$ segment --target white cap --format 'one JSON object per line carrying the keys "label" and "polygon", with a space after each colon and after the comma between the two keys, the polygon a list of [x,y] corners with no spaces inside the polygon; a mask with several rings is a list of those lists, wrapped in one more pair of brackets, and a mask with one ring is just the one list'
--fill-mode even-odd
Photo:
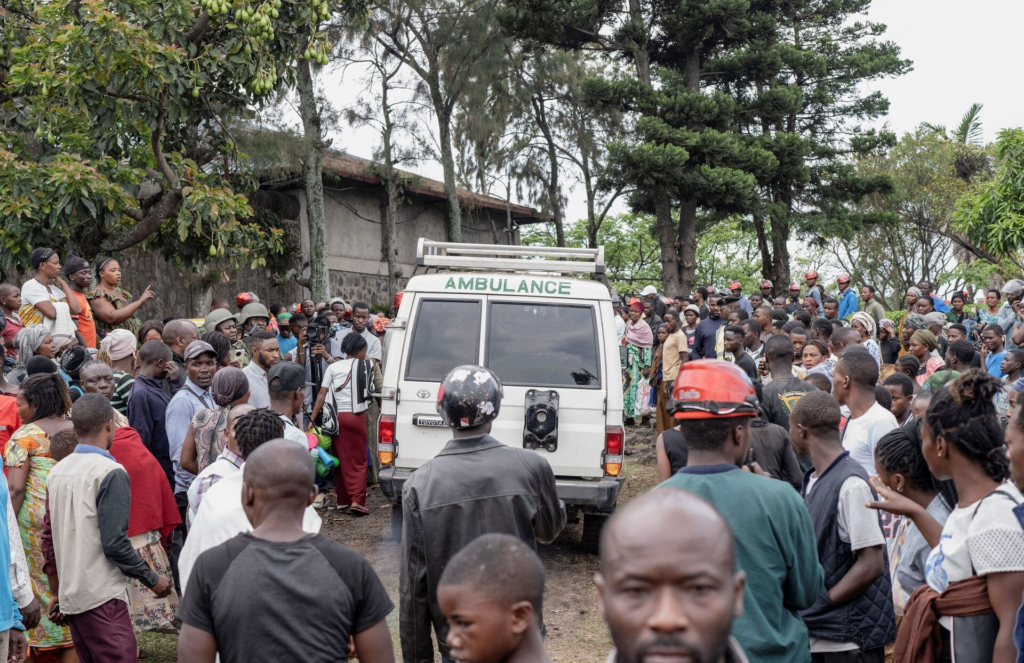
{"label": "white cap", "polygon": [[645,297],[649,295],[656,295],[657,291],[656,287],[652,285],[648,285],[642,290],[641,295]]}

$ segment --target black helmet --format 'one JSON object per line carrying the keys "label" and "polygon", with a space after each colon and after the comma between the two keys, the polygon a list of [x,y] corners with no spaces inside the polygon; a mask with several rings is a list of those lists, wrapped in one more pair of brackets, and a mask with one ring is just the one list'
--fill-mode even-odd
{"label": "black helmet", "polygon": [[483,425],[497,418],[503,394],[501,385],[496,377],[489,369],[474,365],[461,365],[448,372],[443,379],[438,393],[437,410],[447,426],[454,428],[471,428]]}

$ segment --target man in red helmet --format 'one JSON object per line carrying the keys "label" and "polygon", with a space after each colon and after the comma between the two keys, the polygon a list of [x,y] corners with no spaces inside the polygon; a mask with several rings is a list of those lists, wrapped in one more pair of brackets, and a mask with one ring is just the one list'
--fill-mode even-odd
{"label": "man in red helmet", "polygon": [[750,315],[753,315],[753,308],[750,302],[746,296],[742,295],[742,284],[737,281],[732,281],[729,286],[730,291],[733,296],[738,298],[739,307]]}
{"label": "man in red helmet", "polygon": [[259,303],[259,299],[253,292],[242,292],[237,294],[236,299],[236,306],[240,311],[246,304],[253,303]]}
{"label": "man in red helmet", "polygon": [[858,311],[859,301],[856,293],[850,287],[851,278],[849,274],[842,274],[837,280],[839,295],[837,298],[839,302],[838,318],[843,319],[847,319]]}
{"label": "man in red helmet", "polygon": [[760,289],[764,302],[771,303],[774,297],[774,287],[772,281],[765,279],[760,282]]}
{"label": "man in red helmet", "polygon": [[796,283],[792,283],[789,287],[789,298],[788,303],[785,307],[786,312],[791,315],[796,312],[802,310],[802,305],[803,299],[800,295],[801,287]]}
{"label": "man in red helmet", "polygon": [[810,270],[805,273],[805,280],[807,288],[807,297],[811,297],[814,298],[818,306],[817,314],[818,316],[822,315],[823,309],[822,293],[817,286],[817,282],[819,275],[816,270]]}
{"label": "man in red helmet", "polygon": [[678,421],[688,449],[687,465],[660,487],[683,489],[706,499],[720,511],[736,536],[738,568],[746,573],[747,583],[743,615],[734,623],[733,634],[752,661],[775,663],[810,663],[809,634],[797,612],[814,604],[825,584],[818,559],[813,524],[798,494],[787,483],[761,475],[756,463],[741,470],[740,463],[749,463],[751,423],[759,410],[754,385],[736,365],[718,360],[700,360],[684,363],[675,381],[670,408]]}

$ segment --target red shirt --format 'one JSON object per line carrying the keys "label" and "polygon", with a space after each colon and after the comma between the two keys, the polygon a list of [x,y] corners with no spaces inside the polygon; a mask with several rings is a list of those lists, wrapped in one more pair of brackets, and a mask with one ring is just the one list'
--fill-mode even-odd
{"label": "red shirt", "polygon": [[92,348],[96,348],[96,327],[91,307],[83,292],[72,291],[79,303],[82,311],[79,315],[72,316],[76,324],[88,347]]}
{"label": "red shirt", "polygon": [[16,400],[15,396],[3,393],[0,393],[0,449],[4,449],[7,443],[13,434],[21,425],[21,421],[17,411]]}
{"label": "red shirt", "polygon": [[[4,328],[1,335],[5,345],[10,340],[12,341],[19,331],[25,327],[21,322],[7,318],[6,326]],[[16,347],[6,348],[6,354],[12,357],[16,356],[17,352]]]}

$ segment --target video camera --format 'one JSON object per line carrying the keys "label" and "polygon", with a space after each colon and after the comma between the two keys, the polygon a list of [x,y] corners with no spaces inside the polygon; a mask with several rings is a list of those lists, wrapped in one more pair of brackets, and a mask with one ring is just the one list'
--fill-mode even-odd
{"label": "video camera", "polygon": [[306,328],[306,343],[310,345],[316,345],[325,343],[330,334],[330,328],[313,322],[310,322]]}

